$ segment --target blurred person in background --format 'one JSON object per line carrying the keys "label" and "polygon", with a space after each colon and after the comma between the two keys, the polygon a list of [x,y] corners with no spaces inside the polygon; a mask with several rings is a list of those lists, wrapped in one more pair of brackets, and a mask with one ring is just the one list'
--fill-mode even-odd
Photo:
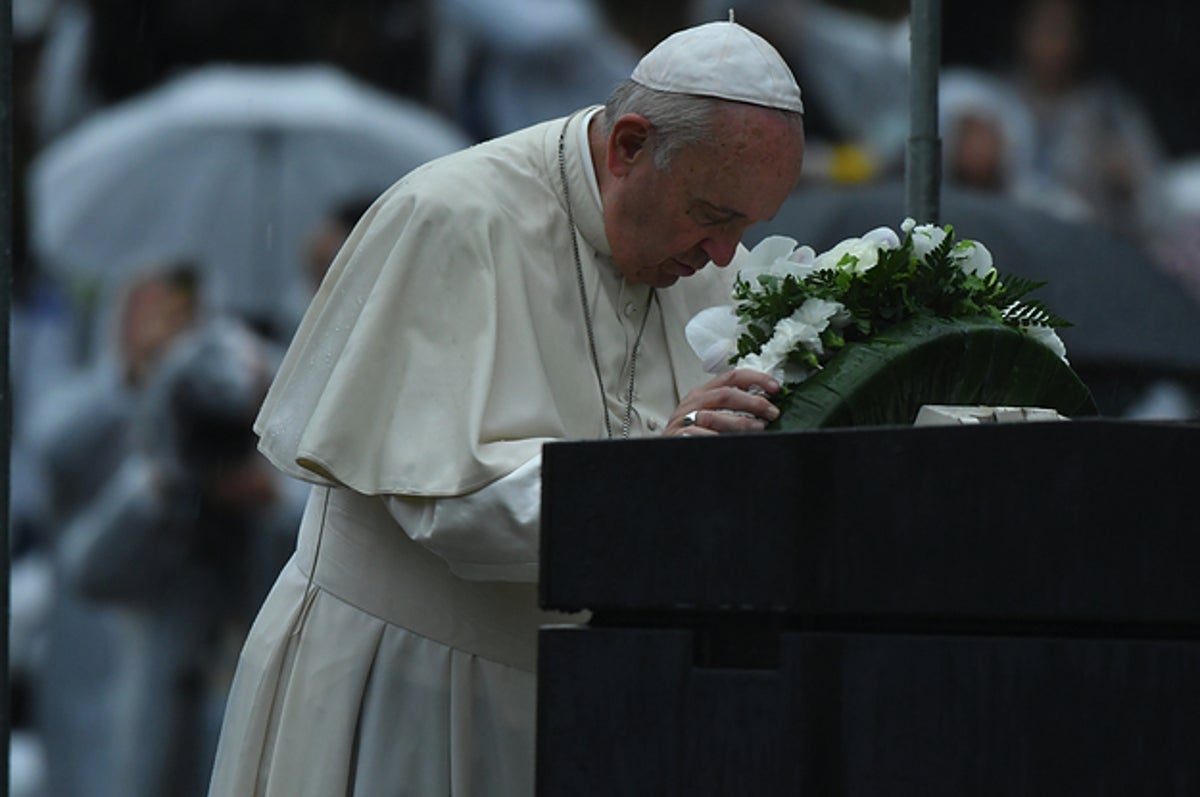
{"label": "blurred person in background", "polygon": [[29,418],[29,438],[48,481],[47,516],[41,523],[42,541],[53,545],[58,531],[97,494],[123,456],[128,444],[128,429],[135,406],[149,378],[176,338],[195,323],[201,314],[197,267],[188,260],[151,265],[137,270],[109,301],[105,324],[111,331],[101,350],[68,379],[39,396]]}
{"label": "blurred person in background", "polygon": [[938,91],[939,128],[942,140],[943,176],[946,184],[1000,195],[1009,194],[1023,162],[1030,157],[1032,141],[1032,120],[1016,98],[1007,95],[1001,82],[989,74],[978,70],[960,68],[943,70],[939,77]]}
{"label": "blurred person in background", "polygon": [[1024,0],[1017,15],[1011,67],[1006,78],[1034,121],[1032,153],[1023,176],[1034,190],[1068,192],[1079,198],[1091,219],[1144,242],[1162,208],[1160,173],[1163,157],[1161,142],[1142,103],[1113,79],[1090,70],[1086,28],[1088,7],[1078,0]]}
{"label": "blurred person in background", "polygon": [[1034,142],[1034,122],[1026,107],[1004,82],[991,73],[973,68],[959,67],[944,70],[939,78],[939,127],[942,139],[944,185],[1005,197],[1069,221],[1083,221],[1089,219],[1089,212],[1082,199],[1064,188],[1032,180],[1030,174]]}
{"label": "blurred person in background", "polygon": [[304,499],[256,451],[251,425],[274,371],[277,355],[273,347],[239,321],[217,318],[184,333],[149,377],[131,425],[131,444],[99,495],[67,527],[58,548],[64,580],[85,600],[108,607],[118,623],[110,687],[114,705],[111,724],[102,729],[112,745],[117,794],[129,797],[202,795],[205,791],[229,674],[249,621],[294,545],[294,531]]}
{"label": "blurred person in background", "polygon": [[140,270],[112,301],[111,330],[105,351],[68,380],[40,398],[27,419],[30,457],[45,479],[45,512],[36,519],[30,556],[40,557],[49,564],[51,599],[42,628],[37,629],[37,652],[30,677],[32,722],[45,749],[50,791],[56,797],[119,797],[110,723],[114,708],[110,688],[114,681],[120,623],[114,613],[90,602],[63,573],[60,547],[66,528],[90,511],[128,453],[135,411],[150,377],[175,340],[200,317],[196,271],[189,262],[160,264]]}

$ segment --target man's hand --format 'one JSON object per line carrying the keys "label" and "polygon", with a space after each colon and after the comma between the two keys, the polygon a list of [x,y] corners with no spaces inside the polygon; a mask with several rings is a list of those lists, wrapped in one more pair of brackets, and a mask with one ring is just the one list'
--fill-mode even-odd
{"label": "man's hand", "polygon": [[775,379],[764,373],[749,369],[737,369],[723,374],[690,392],[675,410],[664,432],[668,436],[702,436],[759,431],[779,416],[779,410],[766,396],[779,392],[780,386]]}

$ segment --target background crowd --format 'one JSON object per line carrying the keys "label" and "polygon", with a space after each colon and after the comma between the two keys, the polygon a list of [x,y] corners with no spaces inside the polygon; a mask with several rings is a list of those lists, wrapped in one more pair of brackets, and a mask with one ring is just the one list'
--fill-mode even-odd
{"label": "background crowd", "polygon": [[[14,0],[14,120],[12,605],[13,795],[201,795],[235,653],[265,590],[290,551],[306,490],[281,478],[258,457],[249,427],[278,359],[332,256],[373,197],[410,169],[441,154],[604,100],[644,51],[675,29],[729,13],[773,42],[790,62],[805,93],[808,150],[799,195],[883,186],[902,179],[908,123],[908,3],[799,0],[230,0]],[[1200,113],[1168,89],[1200,71],[1200,58],[1184,39],[1198,13],[1182,0],[1138,11],[1127,2],[1067,0],[990,3],[946,1],[940,104],[944,186],[1080,231],[1081,240],[1110,235],[1140,285],[1159,284],[1190,313],[1191,328],[1169,330],[1182,348],[1169,373],[1144,375],[1106,409],[1130,417],[1197,418],[1200,312]],[[1140,307],[1127,291],[1128,315],[1154,318],[1159,306]]]}

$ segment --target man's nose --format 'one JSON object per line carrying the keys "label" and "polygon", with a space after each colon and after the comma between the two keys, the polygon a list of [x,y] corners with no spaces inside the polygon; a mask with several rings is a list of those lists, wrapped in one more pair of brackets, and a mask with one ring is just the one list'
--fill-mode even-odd
{"label": "man's nose", "polygon": [[708,238],[701,242],[700,247],[714,264],[721,267],[727,266],[731,261],[736,251],[737,245],[740,239],[740,235],[735,233],[729,233]]}

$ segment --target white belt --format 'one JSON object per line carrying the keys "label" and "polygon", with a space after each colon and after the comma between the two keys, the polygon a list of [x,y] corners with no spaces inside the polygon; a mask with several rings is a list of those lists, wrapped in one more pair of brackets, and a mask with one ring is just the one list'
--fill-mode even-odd
{"label": "white belt", "polygon": [[451,647],[526,671],[535,672],[537,631],[542,624],[570,621],[569,616],[538,610],[536,584],[470,581],[456,577],[441,558],[411,540],[386,510],[382,498],[361,495],[345,489],[317,487],[311,493],[299,531],[296,564],[320,588],[371,615]]}

